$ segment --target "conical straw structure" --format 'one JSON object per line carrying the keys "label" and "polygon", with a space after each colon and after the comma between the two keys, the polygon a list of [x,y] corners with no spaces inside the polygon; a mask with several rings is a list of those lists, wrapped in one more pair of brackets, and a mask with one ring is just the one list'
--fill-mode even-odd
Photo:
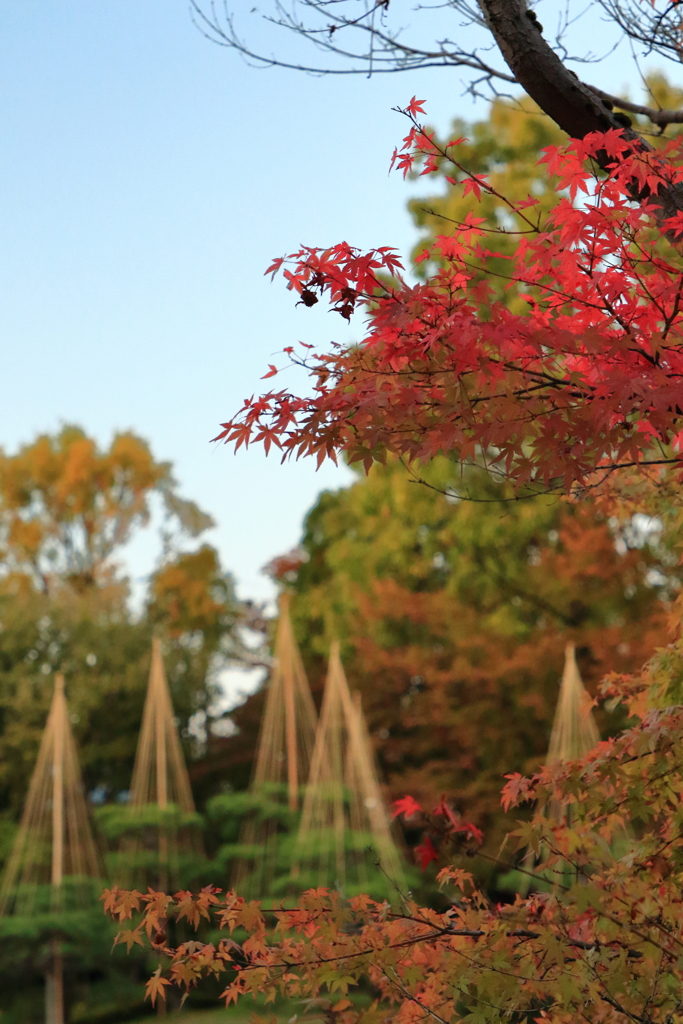
{"label": "conical straw structure", "polygon": [[266,895],[277,871],[278,846],[283,833],[278,830],[286,817],[291,818],[300,808],[300,791],[308,777],[317,723],[317,715],[291,622],[289,594],[281,594],[279,601],[279,615],[273,665],[260,733],[256,760],[250,790],[252,796],[264,804],[257,817],[247,818],[241,831],[240,843],[246,854],[236,863],[231,884],[241,893],[259,897]]}
{"label": "conical straw structure", "polygon": [[152,660],[141,729],[135,761],[130,794],[130,805],[134,807],[153,804],[164,810],[171,804],[176,804],[183,813],[192,814],[195,808],[184,758],[175,722],[171,698],[165,673],[160,641],[154,637],[152,645]]}
{"label": "conical straw structure", "polygon": [[[568,643],[565,649],[565,660],[558,701],[552,728],[546,764],[551,765],[582,758],[600,742],[600,736],[591,708],[591,699],[583,684],[576,661],[574,643]],[[568,823],[571,817],[571,808],[552,799],[545,809],[546,816],[556,825]],[[532,850],[528,850],[523,867],[528,871],[532,868],[536,859]],[[565,872],[565,865],[559,861],[553,868],[553,876],[557,881]],[[543,849],[538,863],[545,864],[549,850]],[[528,875],[520,887],[523,892],[528,890],[529,881]]]}
{"label": "conical straw structure", "polygon": [[306,783],[315,736],[317,717],[310,689],[292,627],[289,595],[282,594],[279,601],[279,617],[275,648],[275,657],[258,749],[253,781],[254,789],[266,785],[286,785],[288,809],[295,811],[299,808],[299,787]]}
{"label": "conical straw structure", "polygon": [[359,699],[352,699],[339,654],[339,644],[335,642],[332,646],[319,724],[297,842],[297,867],[293,875],[305,886],[333,886],[348,894],[366,888],[368,881],[368,862],[365,854],[369,847],[372,853],[371,862],[378,864],[385,877],[383,887],[401,886],[403,875],[400,856],[391,832],[390,820],[382,794],[371,745]]}
{"label": "conical straw structure", "polygon": [[0,891],[0,916],[33,913],[40,889],[50,885],[50,905],[58,910],[65,897],[64,880],[102,877],[98,856],[91,829],[75,743],[70,722],[62,674],[57,674],[52,702],[40,747],[19,829],[12,848]]}
{"label": "conical straw structure", "polygon": [[574,643],[569,643],[565,650],[565,662],[557,708],[553,724],[546,763],[550,765],[583,757],[600,742],[600,737],[591,708],[591,699],[582,682],[576,661]]}
{"label": "conical straw structure", "polygon": [[[52,702],[31,781],[25,808],[0,889],[0,916],[31,916],[34,920],[40,912],[55,913],[87,903],[93,888],[84,881],[101,877],[99,860],[91,831],[75,743],[70,722],[62,674],[57,674]],[[50,958],[45,977],[45,1024],[64,1024],[63,958],[59,940],[50,942]]]}
{"label": "conical straw structure", "polygon": [[174,717],[172,702],[164,668],[160,640],[154,637],[149,679],[133,774],[129,801],[131,833],[123,843],[125,881],[129,884],[151,884],[170,888],[178,883],[182,857],[199,853],[201,843],[191,820],[195,810],[189,779]]}

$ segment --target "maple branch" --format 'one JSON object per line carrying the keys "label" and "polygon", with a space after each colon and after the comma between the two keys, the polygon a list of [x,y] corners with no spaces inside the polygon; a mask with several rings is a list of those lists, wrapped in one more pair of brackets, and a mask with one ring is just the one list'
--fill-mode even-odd
{"label": "maple branch", "polygon": [[590,84],[588,88],[602,100],[625,111],[647,117],[651,122],[659,127],[662,133],[670,124],[678,124],[683,123],[683,109],[659,109],[640,104],[618,97]]}
{"label": "maple branch", "polygon": [[434,1011],[426,1007],[413,995],[409,992],[401,982],[394,968],[395,977],[393,978],[387,973],[385,969],[382,969],[382,973],[392,985],[395,985],[404,996],[410,1001],[416,1004],[419,1008],[423,1010],[425,1017],[432,1016],[442,1024],[449,1024],[451,1023],[442,1017]]}

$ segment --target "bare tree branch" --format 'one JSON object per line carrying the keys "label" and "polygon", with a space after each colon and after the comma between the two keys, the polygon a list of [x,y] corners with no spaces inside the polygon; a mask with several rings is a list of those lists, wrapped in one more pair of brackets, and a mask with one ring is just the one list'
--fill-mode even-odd
{"label": "bare tree branch", "polygon": [[642,45],[646,54],[655,52],[667,58],[679,61],[683,60],[683,11],[681,7],[681,0],[656,0],[645,2],[637,0],[597,0],[600,5],[611,20],[616,23],[623,33],[631,40]]}
{"label": "bare tree branch", "polygon": [[[683,123],[683,111],[661,111],[627,102],[584,83],[566,66],[567,52],[561,37],[572,21],[568,9],[559,17],[554,46],[545,38],[544,29],[527,0],[444,0],[429,9],[460,16],[459,31],[489,29],[494,46],[467,48],[447,37],[437,41],[432,48],[403,40],[401,28],[390,25],[388,12],[391,0],[293,0],[293,6],[285,8],[283,0],[274,0],[273,14],[264,16],[267,22],[313,45],[325,58],[319,63],[299,63],[257,52],[238,36],[227,0],[190,0],[195,23],[207,38],[220,45],[238,51],[248,62],[261,67],[277,66],[321,74],[382,74],[437,66],[458,68],[475,73],[468,91],[478,94],[483,83],[494,96],[497,82],[520,86],[570,137],[581,139],[590,133],[618,129],[638,150],[651,151],[651,145],[633,129],[625,114],[613,111],[614,106],[646,116],[663,130],[666,124]],[[675,13],[679,3],[672,0],[662,12],[638,18],[639,0],[598,0],[604,10],[629,38],[650,42],[661,38],[661,45],[681,54],[674,44],[680,38],[682,15]],[[662,220],[683,210],[683,186],[674,183],[660,188],[656,197],[634,190],[634,199],[654,201]],[[497,50],[506,66],[499,66],[491,52]]]}
{"label": "bare tree branch", "polygon": [[[382,15],[388,6],[387,0],[377,0],[357,18],[348,18],[338,12],[338,0],[303,0],[303,6],[325,20],[320,24],[309,25],[296,16],[296,8],[287,11],[281,3],[276,3],[274,16],[264,16],[266,21],[308,40],[324,55],[350,62],[348,67],[311,63],[296,63],[255,51],[238,34],[226,0],[211,0],[207,7],[199,0],[189,0],[195,23],[205,37],[218,45],[235,50],[255,66],[288,68],[318,75],[364,75],[393,73],[429,67],[460,67],[473,70],[485,77],[515,84],[515,77],[480,56],[477,50],[464,50],[447,38],[428,48],[412,45],[400,39],[398,31],[393,33],[384,26]],[[460,12],[472,23],[484,24],[480,12],[470,10],[466,0],[448,0],[446,5]],[[340,44],[341,32],[347,39],[349,30],[368,43],[355,49]],[[350,4],[357,0],[341,0]]]}
{"label": "bare tree branch", "polygon": [[593,86],[588,87],[604,101],[629,112],[647,117],[652,123],[660,127],[662,131],[671,124],[683,123],[683,110],[659,109],[638,104],[622,99]]}

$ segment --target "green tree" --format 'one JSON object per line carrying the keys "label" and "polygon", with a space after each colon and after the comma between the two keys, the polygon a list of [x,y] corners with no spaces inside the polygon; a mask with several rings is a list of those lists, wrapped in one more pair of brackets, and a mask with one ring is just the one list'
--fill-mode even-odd
{"label": "green tree", "polygon": [[[484,829],[494,849],[506,824],[498,803],[502,777],[508,771],[532,771],[544,760],[567,640],[576,642],[583,676],[592,689],[608,671],[632,671],[665,639],[668,589],[674,586],[672,560],[656,533],[647,538],[635,522],[609,522],[593,503],[570,504],[548,497],[521,502],[512,500],[513,491],[474,469],[461,478],[447,459],[437,459],[423,472],[429,486],[416,484],[398,461],[376,467],[348,488],[323,494],[307,517],[298,568],[286,570],[294,594],[293,617],[311,680],[320,682],[327,645],[334,636],[341,638],[350,684],[359,690],[393,798],[410,793],[429,807],[444,793],[454,796],[460,811]],[[439,491],[468,492],[470,502],[446,497]],[[604,732],[620,725],[601,716]]]}

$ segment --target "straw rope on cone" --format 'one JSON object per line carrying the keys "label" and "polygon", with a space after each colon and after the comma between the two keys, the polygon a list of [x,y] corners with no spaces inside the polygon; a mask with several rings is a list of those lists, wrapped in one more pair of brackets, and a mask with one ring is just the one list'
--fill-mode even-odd
{"label": "straw rope on cone", "polygon": [[317,725],[317,714],[292,627],[289,594],[281,594],[279,601],[279,615],[273,665],[260,732],[250,795],[260,807],[245,820],[240,833],[240,845],[243,855],[237,859],[233,869],[231,884],[240,894],[254,898],[262,898],[270,892],[279,873],[287,875],[288,867],[280,863],[287,832],[295,822],[301,806],[301,790],[308,778]]}
{"label": "straw rope on cone", "polygon": [[296,865],[292,875],[299,888],[320,886],[335,887],[348,896],[369,888],[382,889],[382,895],[394,894],[403,887],[402,860],[392,834],[389,816],[382,793],[371,744],[359,700],[352,698],[339,654],[339,643],[332,645],[323,701],[296,847]]}
{"label": "straw rope on cone", "polygon": [[0,918],[29,919],[34,930],[53,936],[48,942],[45,969],[45,1024],[64,1024],[64,965],[61,940],[53,935],[62,931],[69,912],[91,910],[96,903],[102,871],[91,829],[76,747],[71,726],[63,676],[57,673],[51,706],[32,777],[24,810],[0,888]]}
{"label": "straw rope on cone", "polygon": [[174,716],[172,702],[164,667],[160,641],[154,637],[149,679],[133,773],[124,834],[121,841],[118,855],[112,858],[115,882],[126,887],[150,885],[163,891],[179,887],[185,870],[192,867],[202,853],[202,845],[189,778]]}

